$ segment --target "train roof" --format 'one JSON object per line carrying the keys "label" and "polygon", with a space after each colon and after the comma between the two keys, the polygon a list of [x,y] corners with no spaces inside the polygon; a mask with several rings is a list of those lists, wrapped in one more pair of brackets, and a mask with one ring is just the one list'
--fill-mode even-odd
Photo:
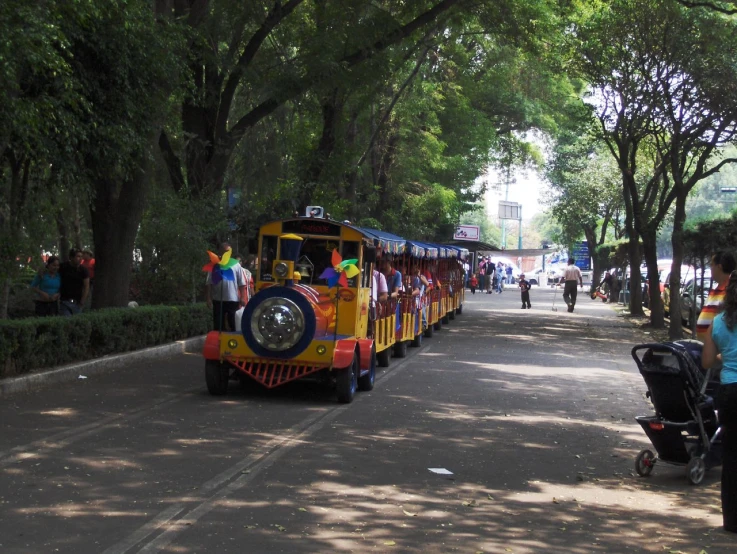
{"label": "train roof", "polygon": [[406,239],[392,233],[376,229],[359,227],[350,223],[325,218],[303,217],[295,217],[274,221],[269,223],[300,221],[320,223],[327,223],[352,229],[360,233],[370,240],[384,253],[396,255],[407,254],[413,257],[434,259],[443,258],[456,258],[464,260],[468,257],[469,253],[467,249],[449,245],[442,245]]}

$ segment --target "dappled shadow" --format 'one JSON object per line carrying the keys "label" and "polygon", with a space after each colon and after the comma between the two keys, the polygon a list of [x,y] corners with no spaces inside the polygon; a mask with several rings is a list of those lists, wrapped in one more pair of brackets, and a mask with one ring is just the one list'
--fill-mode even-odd
{"label": "dappled shadow", "polygon": [[[402,364],[380,372],[377,388],[346,407],[337,407],[333,391],[318,383],[295,383],[270,391],[257,388],[244,391],[233,381],[228,397],[207,396],[199,357],[180,357],[160,373],[121,383],[121,375],[58,390],[52,402],[20,401],[16,409],[0,406],[0,415],[27,424],[30,440],[42,441],[12,463],[1,466],[3,514],[1,543],[8,552],[46,551],[51,543],[62,552],[100,551],[140,535],[130,549],[135,552],[168,530],[172,536],[160,546],[167,552],[245,551],[262,552],[331,552],[338,551],[574,553],[605,552],[733,552],[733,538],[719,531],[719,468],[709,472],[702,487],[688,486],[683,469],[660,464],[648,479],[634,476],[634,456],[650,443],[633,418],[651,410],[628,350],[640,337],[598,312],[569,321],[558,314],[471,306]],[[44,443],[34,429],[50,418],[57,438]],[[3,438],[3,461],[22,440]],[[164,523],[147,534],[134,534],[155,520]],[[436,475],[427,468],[447,468],[453,475]]]}

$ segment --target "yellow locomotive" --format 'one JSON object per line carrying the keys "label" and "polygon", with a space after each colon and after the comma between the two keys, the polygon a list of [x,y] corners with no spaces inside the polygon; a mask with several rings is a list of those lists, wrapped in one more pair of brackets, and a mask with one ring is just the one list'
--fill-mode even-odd
{"label": "yellow locomotive", "polygon": [[[258,248],[259,260],[255,286],[256,293],[245,306],[241,320],[241,331],[211,331],[206,338],[204,349],[206,381],[209,392],[215,395],[226,394],[231,378],[251,379],[270,389],[307,376],[319,376],[335,385],[339,402],[350,403],[358,390],[371,390],[374,386],[377,365],[387,366],[392,355],[405,356],[407,344],[420,345],[422,337],[462,311],[463,277],[460,263],[465,254],[461,249],[414,243],[393,235],[317,217],[299,217],[268,223],[260,228]],[[390,256],[405,272],[430,272],[441,284],[420,295],[412,293],[412,282],[408,275],[403,276],[403,290],[397,298],[381,299],[377,293],[377,261]]]}

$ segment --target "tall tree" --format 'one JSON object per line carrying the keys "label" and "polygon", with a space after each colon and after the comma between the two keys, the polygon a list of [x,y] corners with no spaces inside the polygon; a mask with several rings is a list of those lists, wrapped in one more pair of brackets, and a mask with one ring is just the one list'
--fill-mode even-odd
{"label": "tall tree", "polygon": [[588,243],[593,262],[592,292],[597,285],[603,272],[608,266],[608,251],[598,248],[610,241],[620,223],[620,215],[624,210],[621,191],[621,180],[618,167],[603,144],[597,141],[592,129],[584,124],[559,134],[550,160],[547,165],[546,177],[552,186],[550,204],[552,213],[560,224],[567,238],[566,243],[572,244],[583,236]]}
{"label": "tall tree", "polygon": [[[591,100],[601,124],[602,136],[620,168],[627,215],[633,283],[640,283],[639,258],[636,237],[641,238],[652,291],[660,290],[657,280],[657,233],[678,198],[677,212],[682,214],[688,189],[674,183],[676,173],[694,175],[715,151],[715,147],[731,138],[732,119],[730,102],[719,102],[717,95],[715,72],[732,73],[734,47],[724,48],[725,41],[730,45],[730,22],[721,20],[712,14],[692,11],[667,0],[616,0],[597,6],[573,32],[583,53],[574,65],[594,90]],[[652,326],[664,327],[662,303],[658,295],[651,295],[650,304]],[[632,286],[631,312],[641,313],[640,287]],[[679,268],[678,252],[674,248],[674,270]],[[682,216],[676,216],[676,225],[682,225]],[[703,174],[690,183],[691,189]],[[704,141],[713,144],[705,148]]]}

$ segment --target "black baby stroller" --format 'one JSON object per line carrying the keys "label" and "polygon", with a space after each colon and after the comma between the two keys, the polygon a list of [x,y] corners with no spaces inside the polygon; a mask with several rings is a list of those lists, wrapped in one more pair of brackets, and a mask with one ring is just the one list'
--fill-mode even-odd
{"label": "black baby stroller", "polygon": [[655,408],[655,415],[636,417],[657,452],[656,457],[650,449],[641,450],[635,461],[636,472],[641,476],[649,476],[658,461],[679,465],[685,465],[687,478],[694,486],[702,482],[706,470],[721,464],[721,449],[720,434],[713,399],[708,393],[714,390],[715,382],[709,380],[711,372],[704,371],[700,365],[702,344],[696,341],[678,341],[656,344],[642,344],[632,348],[632,355],[648,387],[647,395]]}

